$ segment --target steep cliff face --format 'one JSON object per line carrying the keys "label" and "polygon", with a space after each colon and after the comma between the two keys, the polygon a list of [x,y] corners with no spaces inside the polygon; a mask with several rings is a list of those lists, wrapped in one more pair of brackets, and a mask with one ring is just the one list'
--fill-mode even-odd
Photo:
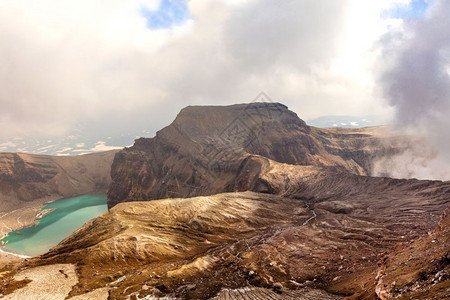
{"label": "steep cliff face", "polygon": [[48,201],[90,193],[106,193],[111,181],[110,172],[113,159],[116,151],[68,157],[64,157],[15,153],[0,153],[0,218],[1,222],[0,229],[0,234],[4,234],[14,228],[19,228],[31,222],[42,204]]}
{"label": "steep cliff face", "polygon": [[15,200],[23,202],[33,201],[42,198],[55,196],[60,197],[67,197],[92,192],[105,192],[110,184],[110,167],[114,156],[117,151],[110,151],[101,153],[69,157],[65,157],[25,154],[21,153],[0,153],[0,196],[2,200],[2,204],[6,204],[7,200]]}
{"label": "steep cliff face", "polygon": [[278,162],[299,165],[332,166],[360,175],[370,174],[374,158],[383,155],[390,155],[401,150],[401,145],[397,148],[386,148],[381,141],[383,128],[351,129],[321,129],[310,127],[285,106],[277,103],[255,103],[218,107],[198,107],[190,106],[182,110],[172,124],[158,132],[154,138],[143,138],[136,140],[135,145],[116,154],[111,173],[113,183],[108,192],[108,204],[110,208],[120,202],[146,200],[176,197],[189,197],[214,194],[233,190],[233,183],[244,159],[250,155],[260,155]]}
{"label": "steep cliff face", "polygon": [[43,203],[54,200],[86,194],[105,194],[111,182],[111,165],[117,150],[77,156],[58,156],[38,155],[19,153],[0,153],[0,235],[4,235],[13,229],[17,229],[32,224]]}

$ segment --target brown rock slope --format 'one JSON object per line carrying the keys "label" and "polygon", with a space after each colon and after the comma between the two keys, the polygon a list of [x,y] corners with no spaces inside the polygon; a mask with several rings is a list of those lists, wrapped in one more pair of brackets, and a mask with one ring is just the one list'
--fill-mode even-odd
{"label": "brown rock slope", "polygon": [[397,244],[394,249],[378,261],[378,267],[371,272],[365,271],[358,274],[345,277],[342,281],[333,285],[329,290],[336,291],[347,291],[351,290],[358,291],[349,299],[450,299],[450,206],[443,215],[441,220],[435,230],[419,238]]}
{"label": "brown rock slope", "polygon": [[284,105],[276,103],[254,103],[228,106],[198,107],[190,106],[182,110],[172,124],[158,132],[154,138],[143,138],[136,140],[135,145],[116,154],[111,172],[113,183],[108,192],[108,204],[110,208],[120,202],[180,197],[189,197],[214,194],[229,191],[243,160],[249,155],[260,155],[279,162],[300,165],[334,166],[358,175],[370,175],[375,158],[395,154],[407,147],[407,139],[403,137],[390,138],[388,142],[383,137],[384,128],[346,129],[320,129],[308,126]]}
{"label": "brown rock slope", "polygon": [[[71,291],[71,296],[107,288],[112,299],[149,295],[179,297],[185,299],[205,299],[216,296],[221,300],[235,293],[247,298],[246,293],[268,299],[308,299],[301,296],[312,293],[323,299],[334,299],[326,290],[343,295],[362,294],[366,287],[354,283],[361,282],[364,274],[376,273],[377,263],[395,243],[410,241],[433,229],[445,208],[450,205],[450,182],[407,180],[358,176],[334,168],[281,164],[259,156],[252,156],[245,161],[240,171],[250,176],[238,176],[231,187],[236,190],[255,190],[259,192],[238,192],[186,199],[170,199],[140,202],[121,203],[112,208],[109,213],[91,221],[46,254],[25,263],[20,268],[26,268],[49,264],[72,263],[77,266],[79,282]],[[373,290],[367,297],[377,297]]]}
{"label": "brown rock slope", "polygon": [[400,299],[422,299],[426,298],[445,299],[450,299],[450,208],[448,208],[444,214],[436,229],[426,236],[420,239],[399,245],[395,250],[381,266],[378,271],[378,276],[375,289],[377,295],[381,296],[383,290],[391,295]]}
{"label": "brown rock slope", "polygon": [[111,181],[110,172],[112,162],[117,150],[99,153],[77,156],[64,157],[15,153],[0,153],[0,226],[5,233],[11,228],[18,228],[31,221],[39,208],[44,202],[89,193],[106,193]]}

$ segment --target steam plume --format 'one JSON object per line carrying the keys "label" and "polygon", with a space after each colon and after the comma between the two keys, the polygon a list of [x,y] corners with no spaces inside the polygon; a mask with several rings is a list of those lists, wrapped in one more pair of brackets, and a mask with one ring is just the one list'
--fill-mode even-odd
{"label": "steam plume", "polygon": [[[435,0],[424,18],[406,22],[403,31],[385,36],[382,42],[384,47],[385,57],[393,57],[392,61],[387,62],[388,66],[382,74],[381,81],[384,92],[390,104],[396,108],[396,122],[401,128],[417,135],[421,135],[430,142],[435,151],[424,150],[423,145],[415,144],[409,153],[400,157],[390,165],[392,169],[400,167],[409,169],[403,176],[410,177],[444,179],[450,179],[450,137],[449,133],[450,123],[450,63],[450,1],[442,0]],[[421,163],[417,164],[417,156],[411,156],[411,152],[419,155]]]}

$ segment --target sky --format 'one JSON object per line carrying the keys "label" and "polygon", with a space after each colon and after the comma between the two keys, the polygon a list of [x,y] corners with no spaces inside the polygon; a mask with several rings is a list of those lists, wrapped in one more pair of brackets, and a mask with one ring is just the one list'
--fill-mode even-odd
{"label": "sky", "polygon": [[[376,115],[391,123],[408,118],[400,111],[406,107],[388,90],[400,76],[392,75],[406,63],[397,59],[417,39],[426,38],[442,31],[438,27],[447,12],[435,13],[446,5],[444,0],[339,0],[306,0],[286,1],[264,0],[128,0],[59,0],[0,0],[0,151],[22,151],[64,155],[103,150],[130,144],[136,136],[150,136],[173,120],[180,109],[188,105],[225,105],[252,101],[262,91],[274,101],[283,103],[305,120],[332,115],[359,116]],[[448,59],[448,35],[440,48]],[[428,29],[418,32],[421,24],[429,24]],[[448,60],[436,61],[448,66]],[[442,75],[448,76],[449,67]]]}

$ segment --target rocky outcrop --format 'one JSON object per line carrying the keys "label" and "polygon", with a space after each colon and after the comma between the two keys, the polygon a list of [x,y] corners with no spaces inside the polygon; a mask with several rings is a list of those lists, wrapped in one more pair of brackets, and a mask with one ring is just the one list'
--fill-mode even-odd
{"label": "rocky outcrop", "polygon": [[359,175],[366,175],[370,174],[374,158],[399,152],[405,146],[396,138],[396,147],[385,146],[392,143],[382,143],[383,128],[349,129],[321,129],[310,127],[284,105],[276,103],[253,103],[219,107],[200,107],[190,106],[182,110],[172,124],[158,132],[154,138],[139,138],[133,146],[118,153],[114,160],[111,173],[113,183],[108,192],[108,206],[112,207],[120,202],[209,195],[233,190],[233,184],[246,158],[252,155],[258,155],[278,162],[296,165],[331,166]]}

